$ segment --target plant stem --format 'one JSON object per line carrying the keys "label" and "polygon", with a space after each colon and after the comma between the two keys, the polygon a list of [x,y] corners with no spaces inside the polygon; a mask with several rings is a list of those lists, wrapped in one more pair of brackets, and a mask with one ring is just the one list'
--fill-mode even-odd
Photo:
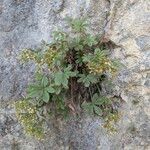
{"label": "plant stem", "polygon": [[101,94],[99,86],[96,84],[99,94]]}
{"label": "plant stem", "polygon": [[91,99],[92,99],[92,93],[90,87],[89,88],[88,87],[89,91]]}

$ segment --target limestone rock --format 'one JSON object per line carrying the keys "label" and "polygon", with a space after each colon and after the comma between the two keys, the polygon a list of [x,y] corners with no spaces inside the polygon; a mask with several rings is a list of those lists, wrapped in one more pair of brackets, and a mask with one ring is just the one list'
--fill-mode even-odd
{"label": "limestone rock", "polygon": [[[41,149],[66,150],[123,150],[150,150],[150,114],[149,110],[150,106],[150,38],[150,0],[62,0],[1,0],[0,3],[0,150],[10,150],[14,149],[25,150]],[[61,122],[56,122],[60,126],[55,127],[52,120],[50,124],[49,138],[44,141],[38,141],[26,136],[16,118],[14,109],[10,106],[13,101],[19,99],[25,95],[25,91],[27,84],[32,78],[34,71],[34,66],[31,64],[23,65],[19,63],[18,56],[22,49],[39,47],[42,40],[49,41],[51,40],[51,32],[58,28],[63,28],[67,31],[68,30],[64,20],[65,16],[78,17],[83,16],[87,17],[90,24],[89,32],[101,36],[104,34],[106,38],[115,44],[117,48],[112,49],[112,57],[118,58],[126,67],[122,68],[114,82],[116,86],[111,93],[114,96],[120,96],[124,102],[120,108],[121,116],[120,120],[117,124],[118,132],[113,135],[108,134],[102,126],[103,122],[100,118],[96,118],[84,117],[80,120],[72,119],[67,123]]]}

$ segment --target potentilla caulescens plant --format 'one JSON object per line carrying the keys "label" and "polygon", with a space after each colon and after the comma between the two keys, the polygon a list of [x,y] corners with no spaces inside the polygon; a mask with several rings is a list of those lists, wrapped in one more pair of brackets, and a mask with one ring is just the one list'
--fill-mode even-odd
{"label": "potentilla caulescens plant", "polygon": [[[110,80],[112,75],[116,73],[119,67],[118,62],[109,58],[108,55],[108,50],[106,47],[105,43],[102,43],[99,38],[88,33],[87,32],[87,24],[86,20],[82,19],[67,19],[69,26],[72,30],[71,34],[61,31],[57,31],[53,33],[53,39],[51,43],[45,43],[41,50],[33,50],[25,49],[21,54],[21,61],[26,62],[33,61],[36,65],[35,79],[33,83],[29,83],[27,90],[27,96],[23,102],[17,102],[16,107],[18,111],[19,120],[25,119],[25,116],[19,116],[20,108],[19,104],[23,105],[30,103],[30,106],[33,107],[34,119],[38,121],[38,117],[40,116],[44,117],[49,114],[52,116],[59,117],[61,116],[66,117],[70,114],[79,114],[82,110],[90,114],[93,114],[105,117],[107,114],[111,114],[113,112],[112,101],[106,97],[101,95],[101,84],[103,80]],[[27,127],[26,121],[21,120],[22,123],[28,131],[34,132],[34,129]],[[42,131],[37,124],[38,133]],[[35,124],[37,123],[31,121],[30,124]],[[37,133],[33,133],[32,135],[37,136]],[[20,110],[23,110],[22,106]]]}

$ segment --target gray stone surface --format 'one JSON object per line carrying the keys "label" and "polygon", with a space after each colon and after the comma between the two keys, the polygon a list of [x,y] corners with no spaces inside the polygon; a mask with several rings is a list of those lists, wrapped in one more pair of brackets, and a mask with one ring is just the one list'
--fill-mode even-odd
{"label": "gray stone surface", "polygon": [[[150,75],[150,37],[150,1],[148,0],[94,0],[21,0],[0,0],[0,150],[45,150],[70,150],[150,150],[150,89],[149,85]],[[51,124],[48,138],[43,141],[38,141],[24,135],[22,128],[17,121],[14,110],[11,106],[11,103],[25,95],[25,89],[27,84],[32,78],[34,68],[33,64],[21,65],[18,60],[18,55],[23,48],[30,48],[39,47],[41,40],[50,41],[52,31],[60,27],[68,30],[64,20],[66,16],[78,17],[83,16],[87,17],[90,24],[90,30],[92,33],[101,35],[105,34],[106,38],[114,43],[118,48],[112,49],[112,57],[118,58],[126,67],[120,71],[116,79],[114,79],[115,86],[110,96],[120,96],[124,102],[120,109],[122,116],[117,124],[118,132],[112,136],[102,127],[103,121],[99,118],[83,117],[80,120],[72,119],[66,123],[58,120],[57,122],[52,121]]]}

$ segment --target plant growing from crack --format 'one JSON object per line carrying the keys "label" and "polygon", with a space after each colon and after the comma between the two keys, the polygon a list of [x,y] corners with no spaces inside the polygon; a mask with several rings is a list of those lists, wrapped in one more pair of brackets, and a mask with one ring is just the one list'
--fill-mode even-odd
{"label": "plant growing from crack", "polygon": [[[104,117],[108,114],[112,113],[113,109],[112,105],[112,101],[102,95],[101,94],[101,84],[103,80],[107,80],[112,75],[116,73],[119,67],[118,62],[109,58],[108,55],[108,50],[105,43],[102,43],[97,37],[87,33],[87,24],[86,20],[82,19],[71,19],[67,19],[67,20],[73,34],[69,34],[65,32],[57,31],[53,33],[53,41],[50,43],[44,43],[41,50],[31,50],[27,49],[22,52],[21,56],[21,60],[24,62],[33,61],[36,65],[35,79],[33,83],[30,83],[27,89],[27,96],[24,101],[16,102],[16,108],[18,117],[24,126],[26,130],[36,137],[40,137],[38,134],[43,132],[42,127],[40,127],[38,122],[42,123],[41,118],[45,118],[49,115],[57,117],[66,117],[71,114],[78,115],[84,110],[88,113],[98,115]],[[26,114],[30,114],[30,111],[33,110],[32,116],[29,122],[25,119],[30,117],[20,113],[24,109],[26,110]],[[28,127],[27,122],[32,125]],[[26,109],[27,105],[30,108]],[[26,106],[23,108],[22,106]]]}

